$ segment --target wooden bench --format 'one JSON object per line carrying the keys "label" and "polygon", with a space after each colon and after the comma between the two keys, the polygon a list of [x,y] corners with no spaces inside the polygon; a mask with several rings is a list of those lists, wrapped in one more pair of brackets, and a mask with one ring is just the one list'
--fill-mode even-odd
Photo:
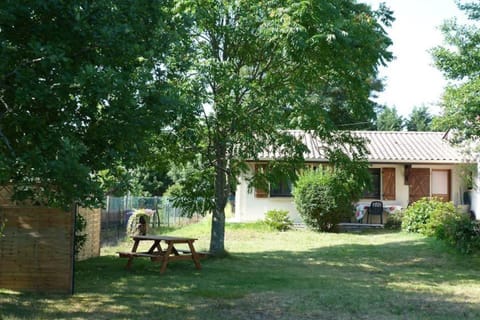
{"label": "wooden bench", "polygon": [[137,252],[116,252],[118,253],[120,258],[129,258],[142,257],[151,258],[152,262],[154,260],[158,260],[162,259],[163,255],[163,253],[159,253]]}

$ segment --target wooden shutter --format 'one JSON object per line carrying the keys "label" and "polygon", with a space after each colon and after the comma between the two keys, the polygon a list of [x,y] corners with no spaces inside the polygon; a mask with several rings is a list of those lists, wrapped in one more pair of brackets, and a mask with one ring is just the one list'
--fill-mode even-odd
{"label": "wooden shutter", "polygon": [[[257,187],[255,187],[255,197],[258,198],[268,198],[268,191],[264,189]],[[266,164],[255,164],[255,174],[257,174],[260,170],[260,172],[264,172],[266,169]]]}
{"label": "wooden shutter", "polygon": [[382,190],[383,196],[383,200],[396,200],[396,189],[395,168],[383,168],[382,171],[382,183],[383,187]]}
{"label": "wooden shutter", "polygon": [[409,177],[409,203],[412,203],[424,197],[430,197],[430,169],[426,168],[427,169],[419,168],[412,168]]}

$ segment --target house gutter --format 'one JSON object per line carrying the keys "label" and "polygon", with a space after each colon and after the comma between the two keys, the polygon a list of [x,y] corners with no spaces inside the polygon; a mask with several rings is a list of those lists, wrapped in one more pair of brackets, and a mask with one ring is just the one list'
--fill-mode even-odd
{"label": "house gutter", "polygon": [[[448,165],[465,164],[469,164],[476,163],[476,161],[472,159],[458,160],[414,160],[410,159],[394,160],[389,160],[375,159],[377,160],[366,159],[368,163],[373,164],[401,164],[424,165]],[[261,158],[257,160],[248,160],[245,162],[252,163],[265,162],[269,161],[280,160],[282,159],[265,158]],[[326,160],[310,159],[304,159],[304,163],[324,163],[326,164],[330,162]]]}

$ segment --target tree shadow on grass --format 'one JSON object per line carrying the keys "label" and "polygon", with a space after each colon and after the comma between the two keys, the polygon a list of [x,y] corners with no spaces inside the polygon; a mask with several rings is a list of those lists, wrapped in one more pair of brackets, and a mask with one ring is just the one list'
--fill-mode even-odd
{"label": "tree shadow on grass", "polygon": [[416,239],[411,241],[393,242],[382,244],[341,244],[295,252],[282,250],[247,253],[234,252],[227,258],[202,260],[202,270],[196,270],[191,261],[181,261],[170,263],[165,274],[159,275],[160,265],[143,259],[136,259],[130,272],[124,269],[126,261],[110,255],[77,263],[76,292],[74,296],[44,296],[29,294],[0,294],[0,319],[65,318],[92,319],[120,319],[124,318],[153,319],[165,318],[172,319],[456,319],[480,319],[480,271],[478,257],[468,257],[456,255],[430,239]]}

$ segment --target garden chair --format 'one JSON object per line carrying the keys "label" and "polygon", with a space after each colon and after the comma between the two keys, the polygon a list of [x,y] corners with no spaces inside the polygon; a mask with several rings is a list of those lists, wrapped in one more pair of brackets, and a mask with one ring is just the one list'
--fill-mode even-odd
{"label": "garden chair", "polygon": [[383,224],[383,202],[381,201],[372,201],[369,207],[368,212],[367,223],[370,223],[372,214],[373,215],[379,215],[380,217],[380,223]]}

